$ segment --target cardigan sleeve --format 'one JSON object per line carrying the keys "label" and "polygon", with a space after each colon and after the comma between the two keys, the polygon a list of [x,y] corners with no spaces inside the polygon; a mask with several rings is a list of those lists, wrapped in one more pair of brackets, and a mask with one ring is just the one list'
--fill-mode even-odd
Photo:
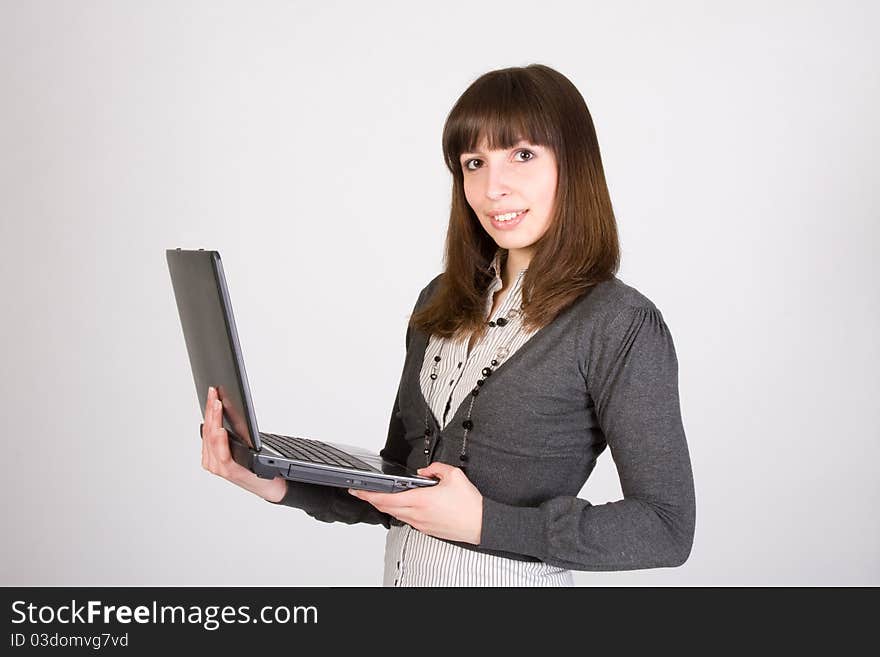
{"label": "cardigan sleeve", "polygon": [[[323,522],[342,522],[348,524],[360,523],[381,525],[390,529],[391,515],[380,511],[367,501],[359,499],[349,494],[346,488],[330,486],[287,480],[287,491],[284,497],[278,502],[267,501],[273,504],[284,505],[301,509],[314,518]],[[379,453],[385,459],[405,464],[410,449],[405,437],[405,429],[400,416],[399,401],[400,386],[403,378],[402,374],[391,415],[385,446]],[[405,343],[408,352],[411,336],[411,328],[408,322]],[[417,309],[425,293],[425,287],[420,294],[412,313]]]}
{"label": "cardigan sleeve", "polygon": [[652,307],[628,307],[611,315],[610,321],[600,321],[590,343],[588,356],[581,361],[588,392],[620,477],[623,500],[596,505],[578,497],[566,496],[550,498],[536,507],[518,507],[483,498],[483,523],[480,546],[535,556],[548,564],[579,570],[601,571],[680,566],[689,558],[695,530],[695,495],[691,463],[681,418],[678,387],[678,363],[671,334],[659,310]]}

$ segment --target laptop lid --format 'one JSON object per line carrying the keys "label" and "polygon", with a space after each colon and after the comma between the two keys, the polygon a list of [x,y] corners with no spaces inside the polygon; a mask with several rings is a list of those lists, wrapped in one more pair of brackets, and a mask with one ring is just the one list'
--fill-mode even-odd
{"label": "laptop lid", "polygon": [[203,414],[207,401],[208,386],[215,386],[224,405],[223,424],[228,433],[259,453],[262,447],[225,277],[219,252],[212,250],[185,250],[177,248],[165,251],[197,394]]}

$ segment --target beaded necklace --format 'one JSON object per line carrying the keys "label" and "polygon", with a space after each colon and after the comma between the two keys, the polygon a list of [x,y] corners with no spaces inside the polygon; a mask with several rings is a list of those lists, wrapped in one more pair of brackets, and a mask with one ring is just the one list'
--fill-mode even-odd
{"label": "beaded necklace", "polygon": [[[474,426],[471,417],[475,400],[486,380],[492,373],[494,368],[501,364],[510,352],[510,348],[516,337],[516,332],[514,331],[507,343],[499,347],[488,365],[481,370],[482,378],[476,381],[476,385],[472,390],[466,419],[462,423],[464,430],[462,446],[459,457],[461,470],[466,471],[468,459],[467,448],[467,434]],[[438,377],[439,366],[446,341],[441,342],[439,353],[435,355],[430,376],[431,382],[427,399],[425,403],[426,408],[425,421],[425,442],[423,451],[426,457],[426,466],[430,464],[430,439],[432,432],[429,423],[429,418],[431,411],[429,402],[433,397],[434,384]],[[522,314],[522,304],[520,307],[509,311],[506,317],[500,317],[486,322],[490,328],[502,327],[506,326],[511,318]],[[526,270],[521,270],[516,282],[520,279]],[[495,271],[493,266],[490,270],[493,276]]]}

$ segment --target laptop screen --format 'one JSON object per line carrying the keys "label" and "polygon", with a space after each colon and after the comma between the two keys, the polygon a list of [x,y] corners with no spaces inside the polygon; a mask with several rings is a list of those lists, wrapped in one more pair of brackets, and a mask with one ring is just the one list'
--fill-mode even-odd
{"label": "laptop screen", "polygon": [[166,254],[177,306],[203,420],[209,385],[216,388],[224,407],[223,423],[230,436],[238,439],[252,449],[260,450],[259,435],[227,287],[218,251],[169,249]]}

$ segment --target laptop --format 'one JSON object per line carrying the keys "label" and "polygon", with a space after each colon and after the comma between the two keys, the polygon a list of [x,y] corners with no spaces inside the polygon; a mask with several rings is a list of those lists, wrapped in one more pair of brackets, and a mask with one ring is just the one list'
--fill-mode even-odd
{"label": "laptop", "polygon": [[[232,310],[230,297],[219,252],[212,250],[166,249],[166,256],[201,411],[205,410],[209,386],[214,386],[223,405],[223,424],[228,433],[233,459],[262,478],[271,479],[279,475],[290,480],[323,485],[383,492],[398,492],[437,484],[439,480],[422,476],[398,463],[359,447],[319,441],[312,438],[260,432],[258,426]],[[202,437],[203,422],[198,431]]]}

